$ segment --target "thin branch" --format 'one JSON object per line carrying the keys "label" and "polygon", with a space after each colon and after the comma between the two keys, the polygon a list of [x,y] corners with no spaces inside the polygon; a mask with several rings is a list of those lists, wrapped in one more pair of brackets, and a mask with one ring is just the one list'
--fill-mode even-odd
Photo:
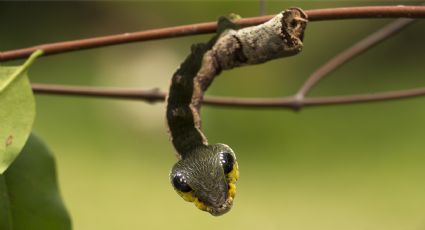
{"label": "thin branch", "polygon": [[141,100],[152,103],[155,102],[162,101],[166,98],[166,93],[162,92],[158,89],[152,89],[144,90],[140,89],[118,88],[87,87],[83,86],[70,86],[50,84],[41,84],[33,83],[32,88],[35,93],[42,94],[64,95],[83,96],[87,96],[103,98],[124,99],[132,99]]}
{"label": "thin branch", "polygon": [[[425,87],[412,89],[371,94],[367,94],[344,96],[315,97],[311,98],[306,98],[300,101],[293,97],[285,97],[277,99],[253,98],[244,98],[208,97],[204,97],[203,104],[207,105],[233,107],[250,108],[285,108],[297,110],[303,107],[307,107],[327,105],[350,104],[355,103],[381,101],[387,100],[402,99],[420,96],[425,96]],[[136,90],[109,88],[70,86],[56,85],[32,84],[33,92],[40,94],[51,94],[83,96],[88,96],[104,98],[127,99],[142,100],[150,103],[164,101],[166,96],[166,92],[162,92],[157,89],[145,90]]]}
{"label": "thin branch", "polygon": [[330,105],[336,105],[360,103],[375,102],[380,101],[405,99],[414,97],[425,96],[425,86],[420,88],[417,88],[405,90],[393,91],[371,94],[365,94],[342,96],[336,96],[318,97],[306,98],[301,102],[294,97],[285,97],[278,99],[250,98],[236,98],[214,97],[205,98],[203,104],[208,105],[247,108],[285,108],[294,110],[298,110],[304,107],[310,107]]}
{"label": "thin branch", "polygon": [[[137,32],[113,35],[70,41],[46,44],[20,49],[0,52],[0,62],[25,58],[38,49],[42,49],[45,53],[45,55],[49,55],[107,46],[128,43],[178,37],[209,33],[215,32],[217,26],[216,22],[207,22],[188,25],[149,30]],[[415,18],[425,18],[425,6],[367,6],[365,7],[353,7],[307,10],[305,11],[310,21],[334,20],[339,19],[368,18],[396,18],[400,17]],[[268,20],[273,16],[269,15],[242,19],[236,22],[238,24],[242,26],[250,26],[259,24]]]}
{"label": "thin branch", "polygon": [[395,34],[414,22],[416,19],[398,19],[393,22],[389,24],[358,42],[349,48],[341,52],[311,74],[309,77],[301,87],[295,96],[301,101],[309,91],[321,80],[335,70],[354,58],[381,42]]}
{"label": "thin branch", "polygon": [[335,8],[323,9],[318,9],[310,10],[306,11],[308,15],[309,21],[337,20],[342,19],[367,18],[397,18],[401,17],[410,18],[424,18],[424,14],[425,6],[408,6],[398,5],[396,6],[374,6],[352,7]]}

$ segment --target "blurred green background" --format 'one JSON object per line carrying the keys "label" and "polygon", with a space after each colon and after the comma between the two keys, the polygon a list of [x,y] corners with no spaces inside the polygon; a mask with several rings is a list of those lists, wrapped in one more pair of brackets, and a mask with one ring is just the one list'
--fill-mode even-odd
{"label": "blurred green background", "polygon": [[[164,103],[152,104],[136,101],[37,95],[37,116],[34,130],[50,147],[56,156],[61,190],[66,204],[72,215],[74,229],[277,229],[376,230],[425,229],[425,98],[363,104],[310,108],[297,112],[281,109],[240,109],[209,107],[202,108],[203,127],[211,143],[222,142],[229,144],[237,153],[241,175],[238,185],[238,192],[232,211],[221,217],[213,217],[181,199],[174,191],[168,180],[168,174],[176,159],[167,135],[164,117]],[[259,15],[259,1],[150,1],[146,2],[0,2],[0,50],[8,50],[46,43],[215,20],[219,16],[234,13],[247,17]],[[172,74],[187,54],[192,43],[206,41],[211,35],[205,35],[122,45],[69,53],[41,58],[30,70],[31,82],[77,85],[167,89]],[[373,20],[348,20],[309,23],[306,35],[304,51],[298,56],[225,72],[215,82],[207,94],[224,96],[275,97],[293,94],[310,73],[340,51],[392,20],[385,19]],[[374,92],[425,86],[425,21],[422,20],[338,70],[312,91],[312,96]],[[393,1],[298,1],[266,1],[267,14],[274,14],[288,7],[297,6],[307,9],[357,5],[408,4],[413,2]],[[0,63],[7,66],[23,61]]]}

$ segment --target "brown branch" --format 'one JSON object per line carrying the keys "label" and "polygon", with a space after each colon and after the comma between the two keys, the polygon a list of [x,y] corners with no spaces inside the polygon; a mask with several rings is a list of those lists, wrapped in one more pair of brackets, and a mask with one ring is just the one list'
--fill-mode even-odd
{"label": "brown branch", "polygon": [[130,99],[143,100],[151,103],[159,101],[165,101],[166,93],[162,92],[158,89],[154,89],[144,90],[141,89],[117,88],[87,87],[83,86],[71,86],[48,84],[41,84],[33,83],[32,88],[35,93],[42,94],[66,95],[81,96],[87,96],[103,98],[124,99]]}
{"label": "brown branch", "polygon": [[[413,89],[387,92],[372,94],[367,94],[344,96],[315,97],[311,98],[306,98],[300,101],[293,97],[285,97],[278,99],[252,98],[243,98],[207,97],[203,99],[203,104],[207,105],[233,107],[250,108],[287,108],[297,110],[302,107],[345,104],[401,99],[425,95],[425,87]],[[104,98],[126,99],[143,100],[151,103],[165,100],[166,92],[161,92],[157,89],[147,90],[136,90],[109,88],[70,86],[56,85],[32,84],[33,91],[39,94],[51,94],[83,96],[88,96]]]}
{"label": "brown branch", "polygon": [[343,51],[334,57],[322,66],[312,73],[299,90],[296,95],[297,100],[302,100],[309,91],[321,80],[340,67],[346,63],[369,49],[400,31],[415,21],[415,19],[398,19],[393,22],[389,24],[358,42],[349,48]]}
{"label": "brown branch", "polygon": [[[217,26],[216,22],[207,22],[188,25],[143,31],[83,39],[79,40],[69,41],[39,45],[27,48],[0,52],[0,61],[14,60],[28,57],[32,53],[38,49],[44,50],[45,55],[49,55],[74,51],[127,43],[186,36],[209,33],[215,32]],[[316,21],[342,19],[365,18],[395,18],[399,17],[416,18],[425,18],[425,6],[366,6],[364,7],[353,7],[309,10],[305,11],[310,21]],[[259,24],[269,20],[272,16],[262,16],[242,19],[236,22],[242,26],[250,26]]]}

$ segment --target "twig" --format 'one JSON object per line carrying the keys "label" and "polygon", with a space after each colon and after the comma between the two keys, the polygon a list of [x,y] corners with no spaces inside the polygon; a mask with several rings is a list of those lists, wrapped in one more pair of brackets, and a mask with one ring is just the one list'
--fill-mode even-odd
{"label": "twig", "polygon": [[42,94],[66,95],[81,96],[87,96],[103,98],[126,99],[132,99],[143,100],[151,103],[159,101],[163,101],[165,99],[166,93],[162,92],[158,89],[154,89],[144,90],[140,89],[116,88],[89,87],[81,86],[71,86],[48,84],[41,84],[33,83],[32,88],[35,93]]}
{"label": "twig", "polygon": [[305,96],[318,82],[341,66],[372,47],[382,41],[399,32],[415,21],[414,19],[398,19],[384,27],[363,39],[344,51],[335,56],[330,60],[311,74],[299,90],[296,95],[297,100],[302,100]]}
{"label": "twig", "polygon": [[[297,110],[301,107],[306,107],[328,105],[333,105],[354,103],[379,101],[399,99],[421,96],[425,96],[425,87],[413,89],[387,92],[374,94],[367,94],[344,96],[336,96],[322,97],[306,98],[300,101],[292,97],[285,97],[277,99],[253,98],[245,98],[207,97],[203,99],[203,104],[207,105],[220,106],[248,108],[287,108]],[[136,90],[107,88],[71,86],[37,84],[32,85],[34,92],[41,94],[51,94],[84,96],[88,96],[104,98],[127,99],[142,100],[152,103],[155,102],[164,101],[166,94],[165,92],[161,92],[157,89],[145,90]]]}
{"label": "twig", "polygon": [[[77,40],[39,45],[32,47],[8,51],[0,52],[0,62],[25,58],[38,49],[42,49],[45,53],[45,55],[49,55],[74,51],[127,43],[186,36],[209,33],[215,32],[217,26],[216,22],[207,22],[188,25],[136,32],[113,35]],[[309,10],[305,11],[310,21],[334,20],[339,19],[368,18],[395,18],[399,17],[418,18],[425,18],[425,6],[367,6],[365,7],[353,7]],[[236,22],[238,24],[242,26],[250,26],[259,24],[268,20],[273,16],[269,15],[242,19]]]}

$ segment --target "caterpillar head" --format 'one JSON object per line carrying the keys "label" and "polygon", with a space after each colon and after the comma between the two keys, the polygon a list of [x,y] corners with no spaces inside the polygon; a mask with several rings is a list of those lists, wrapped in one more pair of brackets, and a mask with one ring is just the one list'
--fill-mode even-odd
{"label": "caterpillar head", "polygon": [[176,192],[185,200],[193,203],[201,210],[206,211],[215,216],[221,215],[227,212],[231,209],[236,192],[236,182],[238,178],[238,165],[236,161],[236,157],[232,149],[228,146],[224,144],[214,144],[216,145],[200,146],[195,149],[183,159],[177,162],[172,169],[170,176],[171,182]]}

